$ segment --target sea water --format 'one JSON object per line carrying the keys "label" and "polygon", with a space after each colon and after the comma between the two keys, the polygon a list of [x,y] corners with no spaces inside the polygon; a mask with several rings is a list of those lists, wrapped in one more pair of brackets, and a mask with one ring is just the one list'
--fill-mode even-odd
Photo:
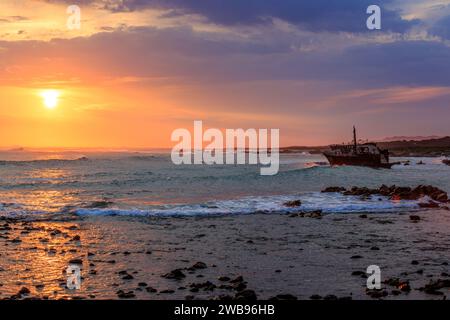
{"label": "sea water", "polygon": [[[322,189],[329,186],[356,186],[377,187],[383,185],[415,186],[421,184],[431,184],[450,192],[450,166],[442,165],[442,158],[393,158],[392,162],[410,160],[410,166],[396,165],[391,169],[374,169],[362,167],[330,167],[323,156],[304,153],[280,154],[280,172],[273,176],[261,176],[259,165],[176,165],[171,162],[169,151],[155,150],[135,152],[129,151],[100,152],[48,151],[20,151],[0,151],[0,216],[52,214],[105,215],[183,216],[223,215],[265,213],[288,213],[300,209],[284,207],[283,202],[298,199],[302,201],[301,210],[322,210],[326,213],[391,212],[411,211],[418,208],[417,201],[393,201],[381,196],[373,196],[369,199],[332,193],[320,193]],[[419,160],[426,164],[420,165]]]}

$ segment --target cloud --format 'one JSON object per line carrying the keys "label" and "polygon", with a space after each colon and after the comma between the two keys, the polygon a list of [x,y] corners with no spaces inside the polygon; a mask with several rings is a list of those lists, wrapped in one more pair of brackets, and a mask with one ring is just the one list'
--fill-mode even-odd
{"label": "cloud", "polygon": [[444,39],[450,40],[450,15],[442,18],[437,21],[430,29],[430,33],[438,36]]}
{"label": "cloud", "polygon": [[[347,32],[367,32],[366,23],[367,16],[366,11],[367,7],[373,4],[378,4],[382,9],[382,30],[402,33],[418,23],[418,20],[406,20],[401,17],[400,12],[389,8],[389,4],[393,3],[393,0],[384,0],[377,3],[371,0],[256,0],[84,0],[80,4],[88,4],[103,8],[114,12],[133,11],[148,9],[159,9],[168,11],[162,16],[171,17],[189,14],[199,14],[213,23],[226,26],[245,25],[260,25],[272,23],[272,18],[280,19],[310,31]],[[61,2],[69,4],[69,0],[48,0],[52,2]]]}
{"label": "cloud", "polygon": [[[297,81],[324,81],[340,83],[348,83],[355,87],[416,86],[450,86],[450,48],[444,44],[436,41],[402,41],[380,44],[357,44],[341,50],[303,51],[293,48],[291,38],[274,37],[236,38],[222,37],[216,33],[198,32],[184,27],[160,29],[148,27],[140,27],[101,33],[89,37],[69,39],[55,39],[49,42],[37,41],[0,42],[0,77],[20,77],[21,72],[38,75],[44,72],[48,74],[65,72],[67,76],[81,78],[80,74],[107,78],[122,77],[151,78],[182,78],[185,83],[202,83],[206,84],[227,82],[288,80]],[[19,70],[15,72],[5,74],[6,70]]]}

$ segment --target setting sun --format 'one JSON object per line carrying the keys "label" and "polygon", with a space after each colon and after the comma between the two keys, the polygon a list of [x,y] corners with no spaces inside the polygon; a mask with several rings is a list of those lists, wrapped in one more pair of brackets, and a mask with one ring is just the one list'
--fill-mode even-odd
{"label": "setting sun", "polygon": [[46,108],[50,109],[54,109],[58,104],[58,99],[60,95],[60,92],[56,90],[46,90],[41,92],[41,97],[43,98],[43,102]]}

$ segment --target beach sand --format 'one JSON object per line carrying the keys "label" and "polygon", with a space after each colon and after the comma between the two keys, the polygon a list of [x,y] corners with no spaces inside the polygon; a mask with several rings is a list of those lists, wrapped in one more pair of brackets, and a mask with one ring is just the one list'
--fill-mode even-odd
{"label": "beach sand", "polygon": [[[382,280],[394,278],[409,282],[412,291],[404,292],[386,284],[381,285],[388,294],[384,299],[442,299],[449,295],[449,287],[439,290],[443,295],[425,293],[418,289],[430,282],[439,279],[449,280],[450,240],[448,233],[450,222],[450,211],[437,209],[419,212],[420,221],[413,223],[409,214],[366,214],[328,214],[319,219],[275,214],[259,214],[207,217],[159,218],[107,216],[69,217],[29,220],[3,218],[0,222],[0,298],[89,299],[118,299],[121,289],[131,299],[213,299],[234,297],[237,291],[246,287],[254,291],[259,299],[268,299],[280,294],[290,294],[300,299],[309,299],[314,295],[358,299],[372,299],[366,292],[366,279],[364,274],[368,265],[379,265]],[[82,281],[80,290],[67,290],[65,269],[71,259],[82,259]],[[161,277],[176,268],[186,276],[180,280]],[[242,275],[244,282],[232,283],[218,279],[225,276],[232,279]],[[189,268],[198,262],[206,263],[206,268]],[[29,294],[17,295],[23,286],[29,290]]]}

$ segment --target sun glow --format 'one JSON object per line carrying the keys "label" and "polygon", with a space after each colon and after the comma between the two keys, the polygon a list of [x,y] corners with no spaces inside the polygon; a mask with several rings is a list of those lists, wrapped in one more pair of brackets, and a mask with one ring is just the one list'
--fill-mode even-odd
{"label": "sun glow", "polygon": [[57,106],[59,101],[58,101],[60,94],[60,92],[56,90],[44,90],[40,94],[43,99],[43,103],[45,107],[49,109],[53,109]]}

